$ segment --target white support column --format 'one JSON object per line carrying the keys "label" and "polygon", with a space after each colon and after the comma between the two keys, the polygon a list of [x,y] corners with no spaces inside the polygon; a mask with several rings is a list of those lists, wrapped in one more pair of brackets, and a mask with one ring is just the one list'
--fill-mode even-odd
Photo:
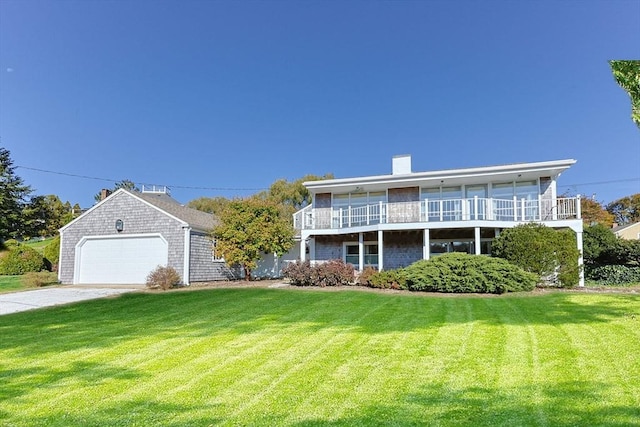
{"label": "white support column", "polygon": [[579,193],[576,197],[576,215],[577,219],[581,219],[581,197]]}
{"label": "white support column", "polygon": [[427,260],[430,259],[430,230],[428,229],[424,229],[423,234],[423,259]]}
{"label": "white support column", "polygon": [[475,255],[480,255],[481,253],[481,238],[480,227],[475,227],[474,231],[475,243]]}
{"label": "white support column", "polygon": [[383,239],[383,230],[378,230],[378,271],[382,271],[383,269],[384,254]]}
{"label": "white support column", "polygon": [[583,266],[584,268],[583,262],[584,264],[583,255],[583,231],[576,231],[577,248],[579,251],[578,265],[580,270],[579,277],[579,286],[583,288],[585,284],[584,279],[584,271]]}
{"label": "white support column", "polygon": [[183,280],[183,284],[187,287],[190,283],[190,268],[191,238],[190,240],[191,234],[191,228],[185,225],[184,230],[184,251]]}
{"label": "white support column", "polygon": [[306,259],[306,241],[304,237],[302,237],[300,243],[300,258],[301,262],[304,262]]}
{"label": "white support column", "polygon": [[358,247],[359,245],[359,271],[363,271],[364,267],[364,245],[363,234],[361,231],[359,234]]}

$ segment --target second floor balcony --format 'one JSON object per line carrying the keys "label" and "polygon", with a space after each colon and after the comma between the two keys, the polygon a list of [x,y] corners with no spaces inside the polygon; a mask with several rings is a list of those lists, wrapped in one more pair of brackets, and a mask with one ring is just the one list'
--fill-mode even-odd
{"label": "second floor balcony", "polygon": [[380,224],[440,222],[481,221],[540,222],[576,219],[581,219],[580,204],[580,196],[569,198],[560,198],[552,200],[534,199],[504,199],[488,198],[444,199],[393,203],[383,202],[360,206],[316,208],[308,206],[294,214],[294,227],[299,230],[341,229]]}

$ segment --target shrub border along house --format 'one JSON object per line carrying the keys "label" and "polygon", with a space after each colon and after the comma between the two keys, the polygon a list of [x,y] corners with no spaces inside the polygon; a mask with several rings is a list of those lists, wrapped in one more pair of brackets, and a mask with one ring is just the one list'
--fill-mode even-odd
{"label": "shrub border along house", "polygon": [[340,260],[332,260],[312,266],[309,261],[291,263],[282,271],[293,286],[334,286],[356,284],[377,288],[404,289],[414,291],[453,293],[489,293],[500,294],[508,292],[529,291],[534,289],[539,280],[537,275],[525,271],[521,268],[503,259],[470,255],[461,253],[444,254],[429,260],[420,260],[405,268],[378,272],[372,269],[365,270],[355,282],[353,267]]}

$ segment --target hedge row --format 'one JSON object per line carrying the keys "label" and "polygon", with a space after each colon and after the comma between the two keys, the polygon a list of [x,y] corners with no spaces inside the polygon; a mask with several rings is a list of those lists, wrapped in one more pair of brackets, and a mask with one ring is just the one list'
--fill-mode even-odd
{"label": "hedge row", "polygon": [[340,260],[331,260],[324,263],[318,264],[312,266],[309,261],[301,262],[299,261],[288,264],[283,270],[283,276],[289,279],[290,283],[297,286],[318,286],[322,287],[331,286],[349,285],[354,283],[355,271],[351,264],[347,264]]}
{"label": "hedge row", "polygon": [[604,265],[606,266],[591,267],[585,268],[585,277],[587,280],[594,281],[601,285],[616,285],[640,283],[640,267],[634,267],[622,265]]}
{"label": "hedge row", "polygon": [[[430,260],[420,260],[403,269],[377,272],[373,269],[365,269],[358,278],[357,283],[366,286],[378,288],[404,289],[414,291],[445,292],[452,293],[500,293],[533,290],[539,279],[537,275],[527,272],[503,259],[471,255],[460,253],[453,253],[439,256]],[[292,285],[302,286],[331,286],[354,284],[354,269],[340,260],[332,260],[312,267],[308,262],[298,262],[289,264],[282,272]]]}

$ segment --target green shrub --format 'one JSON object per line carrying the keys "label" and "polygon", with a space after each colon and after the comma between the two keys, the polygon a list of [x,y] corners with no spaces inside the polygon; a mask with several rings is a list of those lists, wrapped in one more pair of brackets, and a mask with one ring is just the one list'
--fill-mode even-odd
{"label": "green shrub", "polygon": [[579,281],[580,269],[578,262],[580,253],[577,248],[575,233],[570,230],[555,230],[540,224],[531,223],[504,230],[492,243],[492,252],[494,256],[505,259],[527,271],[535,274],[547,283],[552,283],[564,287],[569,287],[577,285]]}
{"label": "green shrub", "polygon": [[597,224],[595,225],[585,227],[583,233],[583,256],[585,265],[604,265],[602,256],[609,251],[615,246],[618,239],[611,229],[601,224]]}
{"label": "green shrub", "polygon": [[37,251],[25,245],[19,244],[18,243],[14,244],[7,241],[5,243],[9,249],[0,255],[0,275],[20,275],[29,272],[39,272],[45,267],[43,256]]}
{"label": "green shrub", "polygon": [[44,248],[43,253],[45,259],[45,263],[49,268],[50,272],[51,271],[57,272],[58,268],[60,248],[60,236],[58,235]]}
{"label": "green shrub", "polygon": [[17,246],[20,244],[17,240],[13,239],[9,239],[9,240],[4,241],[4,244],[5,248],[9,249],[9,248]]}
{"label": "green shrub", "polygon": [[597,282],[598,284],[605,285],[614,285],[623,284],[640,283],[640,267],[633,267],[622,265],[606,265],[604,266],[590,267],[585,270],[586,279]]}
{"label": "green shrub", "polygon": [[167,290],[180,284],[181,278],[177,271],[173,267],[157,266],[147,277],[146,282],[146,286],[151,289],[160,289]]}
{"label": "green shrub", "polygon": [[383,289],[399,289],[406,290],[407,288],[406,278],[402,269],[378,271],[369,267],[364,270],[360,275],[358,279],[358,283],[364,286]]}
{"label": "green shrub", "polygon": [[402,275],[406,278],[406,285],[409,290],[420,291],[466,293],[472,292],[483,293],[499,293],[522,291],[529,291],[535,288],[538,281],[537,275],[527,272],[503,259],[459,253],[451,253],[442,255],[429,260],[418,261],[403,269]]}
{"label": "green shrub", "polygon": [[22,282],[25,286],[30,287],[40,287],[55,284],[59,283],[58,282],[57,274],[52,272],[44,271],[38,272],[30,272],[25,274],[22,278]]}
{"label": "green shrub", "polygon": [[298,261],[290,263],[283,269],[283,276],[289,280],[292,285],[299,286],[318,286],[322,287],[331,286],[349,285],[354,282],[355,274],[353,266],[345,263],[341,260],[330,260],[328,261],[311,266],[309,261]]}

